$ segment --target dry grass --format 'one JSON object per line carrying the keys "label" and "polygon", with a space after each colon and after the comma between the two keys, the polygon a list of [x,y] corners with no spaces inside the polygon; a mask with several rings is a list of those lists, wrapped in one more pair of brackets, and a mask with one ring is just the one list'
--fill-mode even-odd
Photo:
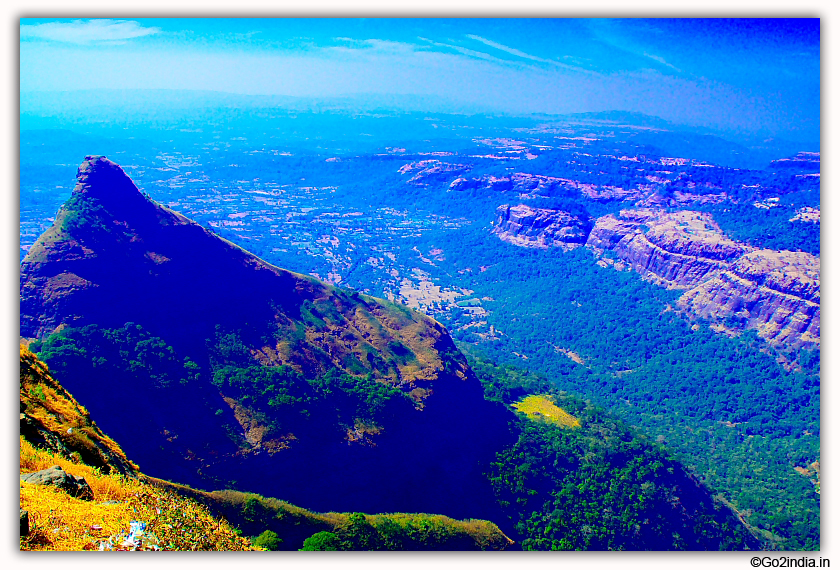
{"label": "dry grass", "polygon": [[441,537],[451,536],[465,542],[474,542],[477,547],[482,550],[503,550],[515,543],[508,537],[492,522],[476,519],[458,520],[442,515],[438,515],[419,513],[392,513],[385,515],[372,515],[367,518],[376,529],[388,521],[395,523],[405,530],[412,529],[416,530],[422,529],[431,534],[436,534]]}
{"label": "dry grass", "polygon": [[249,541],[237,535],[233,528],[224,521],[216,519],[200,504],[184,497],[123,475],[110,474],[106,475],[96,468],[74,462],[33,446],[21,437],[20,442],[20,473],[37,471],[58,465],[70,474],[84,477],[94,492],[94,501],[79,500],[56,488],[20,482],[20,508],[29,511],[31,530],[29,535],[20,539],[20,550],[74,551],[97,550],[110,538],[113,545],[118,549],[133,520],[147,523],[147,534],[156,537],[155,542],[161,550],[254,550]]}
{"label": "dry grass", "polygon": [[546,395],[531,395],[519,402],[512,405],[516,410],[527,415],[530,419],[538,421],[546,421],[568,428],[579,428],[581,424],[579,420],[556,405],[550,396]]}

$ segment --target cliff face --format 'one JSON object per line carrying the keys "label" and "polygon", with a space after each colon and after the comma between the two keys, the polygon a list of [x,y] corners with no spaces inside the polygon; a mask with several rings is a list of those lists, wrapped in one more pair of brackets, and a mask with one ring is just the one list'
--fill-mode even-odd
{"label": "cliff face", "polygon": [[583,245],[592,227],[592,218],[575,216],[565,211],[550,209],[536,208],[525,204],[513,205],[503,205],[498,208],[493,233],[503,241],[519,246],[540,248],[557,247],[567,250]]}
{"label": "cliff face", "polygon": [[[490,490],[481,474],[480,463],[492,457],[505,434],[505,411],[483,400],[482,387],[444,328],[429,317],[383,300],[341,290],[316,279],[274,267],[179,214],[145,197],[119,166],[103,157],[87,157],[78,172],[78,185],[49,230],[42,235],[21,264],[20,289],[21,336],[41,338],[65,327],[92,325],[117,331],[132,322],[172,347],[180,358],[188,357],[203,369],[201,383],[167,386],[123,386],[121,378],[97,372],[96,365],[76,377],[61,378],[62,385],[84,400],[105,430],[117,438],[148,474],[204,486],[210,476],[237,480],[243,488],[288,499],[315,509],[439,512],[456,516],[488,516]],[[332,372],[382,384],[406,395],[379,426],[354,425],[353,417],[322,426],[305,421],[307,410],[277,405],[282,412],[266,411],[235,392],[232,382],[214,385],[209,346],[215,337],[236,332],[248,360],[238,366],[287,366],[305,378],[321,378]],[[294,415],[308,433],[271,433],[270,425],[288,425]],[[343,491],[347,479],[354,481],[353,489]],[[113,382],[110,390],[97,382]],[[124,405],[129,393],[133,405]]]}
{"label": "cliff face", "polygon": [[567,251],[584,244],[594,252],[601,266],[638,272],[643,278],[663,287],[686,290],[678,302],[679,307],[691,314],[716,321],[716,329],[737,332],[752,328],[771,344],[789,348],[814,348],[820,345],[820,258],[801,252],[762,250],[728,238],[708,213],[685,211],[668,212],[652,208],[621,211],[620,215],[605,215],[596,220],[564,211],[519,204],[499,206],[492,233],[502,240],[518,246],[538,248],[559,247]]}
{"label": "cliff face", "polygon": [[[581,197],[597,202],[632,201],[640,207],[684,206],[690,204],[721,203],[732,198],[724,192],[708,193],[708,186],[698,193],[696,184],[692,181],[655,179],[627,187],[586,183],[570,179],[527,173],[518,172],[507,176],[498,177],[490,175],[467,179],[463,174],[449,183],[448,191],[464,191],[478,189],[499,192],[513,192],[520,195],[550,197]],[[438,174],[442,171],[438,166],[432,173]]]}
{"label": "cliff face", "polygon": [[820,161],[821,157],[819,152],[800,152],[793,157],[778,159],[771,162],[770,167],[779,170],[790,170],[804,172],[820,173]]}
{"label": "cliff face", "polygon": [[469,171],[471,167],[470,165],[456,164],[449,163],[434,159],[430,159],[411,163],[405,165],[399,169],[399,174],[411,174],[411,177],[406,182],[415,186],[425,187],[431,184],[440,184],[451,180],[453,176],[458,176]]}
{"label": "cliff face", "polygon": [[756,250],[744,255],[729,266],[686,292],[679,300],[680,306],[702,317],[717,320],[728,320],[729,325],[735,328],[755,329],[758,335],[777,345],[797,347],[820,347],[820,259],[803,252]]}
{"label": "cliff face", "polygon": [[725,237],[709,215],[683,211],[668,214],[655,210],[622,210],[620,217],[609,215],[598,219],[586,243],[598,256],[603,257],[606,251],[612,251],[618,259],[641,274],[647,279],[670,288],[689,288],[701,282],[712,272],[726,267],[731,259],[735,259],[747,252],[750,248]]}
{"label": "cliff face", "polygon": [[464,177],[458,177],[449,184],[449,191],[462,191],[481,188],[492,191],[505,192],[514,192],[518,194],[538,196],[565,197],[582,196],[589,199],[599,201],[638,199],[642,198],[646,193],[636,188],[625,188],[584,183],[570,179],[527,173],[518,172],[507,176],[498,177],[489,175],[469,179]]}
{"label": "cliff face", "polygon": [[598,219],[586,243],[599,258],[599,265],[635,270],[646,279],[665,287],[687,290],[678,301],[679,307],[701,317],[725,322],[725,327],[735,330],[753,329],[770,343],[791,348],[820,346],[820,258],[801,252],[762,250],[726,238],[709,214],[686,211],[669,213],[653,210],[625,210],[617,217],[610,215]]}

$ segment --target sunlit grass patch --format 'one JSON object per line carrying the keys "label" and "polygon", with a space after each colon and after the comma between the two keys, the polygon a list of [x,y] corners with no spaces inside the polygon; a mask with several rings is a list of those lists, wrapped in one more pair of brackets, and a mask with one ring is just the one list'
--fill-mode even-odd
{"label": "sunlit grass patch", "polygon": [[559,407],[553,402],[551,396],[545,395],[530,395],[521,401],[511,406],[517,410],[525,414],[532,420],[538,420],[547,421],[565,427],[572,428],[576,428],[580,427],[580,421],[576,418]]}
{"label": "sunlit grass patch", "polygon": [[[254,550],[249,541],[239,536],[229,524],[212,516],[205,507],[190,499],[134,478],[116,474],[103,474],[99,469],[76,463],[35,447],[21,437],[20,444],[20,473],[37,471],[58,465],[70,474],[84,477],[94,492],[94,500],[88,501],[75,498],[63,491],[51,486],[20,483],[20,508],[29,512],[31,532],[20,540],[20,550],[42,550],[63,551],[98,550],[100,543],[112,537],[126,534],[134,520],[147,523],[147,534],[155,536],[158,547],[163,550]],[[114,546],[119,547],[120,539],[114,541]]]}

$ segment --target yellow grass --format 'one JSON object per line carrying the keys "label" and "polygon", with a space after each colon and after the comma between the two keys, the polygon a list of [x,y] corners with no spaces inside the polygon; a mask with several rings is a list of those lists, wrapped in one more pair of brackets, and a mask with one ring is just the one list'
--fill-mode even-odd
{"label": "yellow grass", "polygon": [[[129,531],[130,522],[135,520],[147,523],[147,532],[155,536],[161,550],[254,550],[247,539],[239,537],[225,521],[216,519],[202,506],[194,501],[136,479],[116,474],[104,474],[96,468],[76,463],[44,450],[36,448],[21,437],[20,442],[20,473],[37,471],[58,465],[70,474],[84,477],[94,492],[94,500],[88,501],[74,498],[62,490],[49,486],[20,482],[20,508],[29,511],[31,533],[20,539],[20,549],[61,551],[97,550],[102,542]],[[115,546],[119,546],[121,539],[114,539]],[[110,500],[116,504],[102,504]]]}
{"label": "yellow grass", "polygon": [[541,421],[547,421],[563,427],[572,428],[576,428],[580,427],[580,421],[576,418],[559,407],[555,404],[550,395],[530,395],[521,401],[512,405],[516,410],[525,414],[532,420]]}

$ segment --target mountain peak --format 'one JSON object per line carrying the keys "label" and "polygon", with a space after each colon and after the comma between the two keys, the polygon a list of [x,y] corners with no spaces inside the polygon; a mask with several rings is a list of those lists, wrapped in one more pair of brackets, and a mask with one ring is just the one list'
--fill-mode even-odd
{"label": "mountain peak", "polygon": [[73,192],[73,196],[83,196],[97,199],[111,205],[127,203],[133,205],[146,200],[130,178],[118,164],[101,155],[88,155],[78,169],[77,174],[77,183]]}

